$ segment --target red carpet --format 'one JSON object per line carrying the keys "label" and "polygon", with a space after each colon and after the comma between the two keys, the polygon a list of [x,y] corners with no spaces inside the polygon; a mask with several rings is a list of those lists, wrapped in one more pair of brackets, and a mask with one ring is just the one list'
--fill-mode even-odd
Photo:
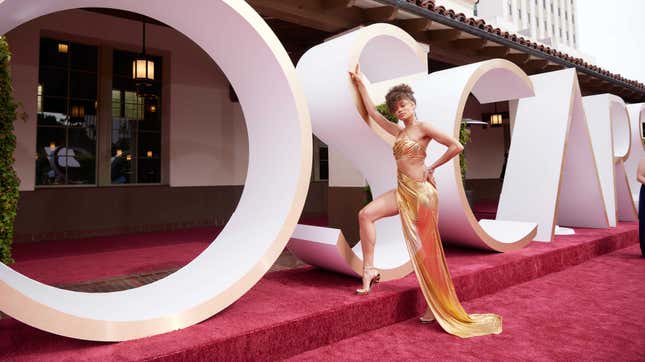
{"label": "red carpet", "polygon": [[14,248],[14,258],[17,262],[11,267],[19,272],[43,283],[53,285],[67,284],[152,271],[180,268],[201,253],[218,234],[222,228],[200,228],[180,231],[122,235],[113,237],[102,237],[78,240],[66,240],[16,244]]}
{"label": "red carpet", "polygon": [[[23,243],[14,244],[13,255],[16,262],[12,267],[19,272],[31,278],[50,285],[62,285],[126,275],[180,268],[196,257],[212,242],[222,229],[221,226],[166,232],[143,233],[82,239]],[[299,222],[310,225],[325,226],[327,222],[326,218],[302,218]]]}
{"label": "red carpet", "polygon": [[[135,341],[109,344],[79,341],[44,333],[11,319],[0,320],[0,358],[19,360],[116,360],[160,359],[165,360],[248,360],[285,358],[357,335],[407,320],[422,312],[424,305],[414,275],[399,280],[380,284],[375,292],[366,297],[357,296],[352,293],[359,280],[315,269],[302,268],[289,271],[270,273],[236,303],[216,316],[195,326],[179,331]],[[577,229],[577,235],[557,238],[554,243],[534,243],[522,250],[503,254],[494,254],[477,251],[448,249],[448,262],[455,281],[456,288],[462,300],[471,300],[532,279],[576,265],[602,254],[637,243],[637,224],[623,223],[617,228],[607,230]],[[147,263],[158,264],[173,259],[184,242],[152,248],[156,259]],[[506,333],[513,334],[513,323],[505,319]],[[64,272],[60,271],[49,276],[53,280],[64,277]],[[492,309],[503,314],[513,315],[511,310]],[[88,259],[100,264],[104,260],[87,255]],[[138,265],[122,265],[122,270],[131,270]],[[74,271],[73,267],[61,265],[59,270]],[[49,263],[47,259],[33,260],[29,262]],[[519,303],[507,297],[507,303]],[[39,272],[49,273],[46,267]],[[473,305],[471,309],[478,310],[479,306]]]}
{"label": "red carpet", "polygon": [[600,360],[645,361],[645,287],[645,259],[639,257],[640,247],[634,246],[595,259],[562,272],[556,273],[465,303],[465,308],[472,312],[493,312],[503,315],[504,332],[500,335],[486,336],[465,340],[443,333],[437,324],[422,325],[415,318],[351,338],[298,355],[291,360],[297,361],[364,360],[451,360],[468,361],[491,360],[498,361],[517,360],[550,360],[565,361]]}

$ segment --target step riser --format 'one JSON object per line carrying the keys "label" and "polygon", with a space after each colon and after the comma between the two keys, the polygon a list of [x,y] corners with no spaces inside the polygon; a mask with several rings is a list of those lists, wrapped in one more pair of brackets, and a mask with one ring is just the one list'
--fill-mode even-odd
{"label": "step riser", "polygon": [[[363,333],[397,323],[421,314],[426,308],[422,293],[414,283],[410,283],[394,294],[379,293],[378,285],[374,292],[359,302],[351,305],[345,305],[267,328],[258,329],[250,333],[218,341],[207,346],[200,346],[158,358],[163,361],[196,360],[249,360],[282,359]],[[601,255],[638,243],[638,229],[633,229],[572,246],[549,251],[538,255],[522,257],[497,266],[471,273],[455,276],[454,281],[456,289],[461,301],[467,301],[574,266]]]}

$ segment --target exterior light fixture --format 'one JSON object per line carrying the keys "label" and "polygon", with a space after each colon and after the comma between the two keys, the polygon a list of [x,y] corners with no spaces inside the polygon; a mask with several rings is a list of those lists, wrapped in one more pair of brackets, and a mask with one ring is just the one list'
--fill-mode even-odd
{"label": "exterior light fixture", "polygon": [[50,143],[49,147],[51,151],[54,151],[56,149],[56,145],[55,142],[50,142]]}
{"label": "exterior light fixture", "polygon": [[130,155],[129,153],[126,157],[127,161],[131,161],[132,159],[131,153]]}
{"label": "exterior light fixture", "polygon": [[117,149],[116,151],[116,155],[117,157],[121,157],[123,152],[121,149]]}
{"label": "exterior light fixture", "polygon": [[144,19],[143,23],[142,42],[142,51],[133,62],[132,67],[132,76],[135,81],[138,94],[142,97],[155,97],[150,91],[154,80],[155,64],[148,56],[146,52],[146,23]]}
{"label": "exterior light fixture", "polygon": [[502,125],[502,114],[496,113],[492,114],[490,116],[489,122],[491,126],[497,126]]}
{"label": "exterior light fixture", "polygon": [[58,52],[63,54],[67,54],[69,49],[69,45],[64,43],[58,43]]}
{"label": "exterior light fixture", "polygon": [[492,126],[501,126],[503,122],[503,115],[497,111],[496,103],[494,103],[494,112],[490,114],[489,119],[489,124]]}
{"label": "exterior light fixture", "polygon": [[153,152],[151,151],[147,151],[147,157],[150,158],[153,156]]}

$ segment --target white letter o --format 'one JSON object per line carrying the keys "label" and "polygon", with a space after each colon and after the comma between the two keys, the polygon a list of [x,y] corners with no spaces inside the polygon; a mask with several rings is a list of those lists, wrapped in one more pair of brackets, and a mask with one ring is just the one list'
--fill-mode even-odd
{"label": "white letter o", "polygon": [[51,1],[29,0],[7,0],[0,3],[0,35],[34,18],[59,11],[84,7],[100,7],[121,9],[146,15],[168,24],[190,38],[211,56],[234,86],[240,99],[246,121],[249,140],[249,162],[246,183],[237,207],[229,222],[214,242],[192,262],[166,278],[145,286],[120,292],[91,294],[62,290],[36,282],[0,263],[0,311],[37,328],[73,338],[101,341],[119,341],[144,337],[187,327],[210,317],[231,304],[252,287],[266,272],[282,251],[293,231],[303,207],[308,188],[311,169],[311,127],[305,99],[298,83],[294,68],[279,40],[264,21],[244,0],[213,0],[63,0]]}

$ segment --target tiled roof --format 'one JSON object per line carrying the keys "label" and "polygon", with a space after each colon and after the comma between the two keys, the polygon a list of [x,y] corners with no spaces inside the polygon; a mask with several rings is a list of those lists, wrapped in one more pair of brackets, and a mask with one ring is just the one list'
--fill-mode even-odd
{"label": "tiled roof", "polygon": [[435,6],[434,0],[405,0],[408,2],[435,13],[453,19],[482,30],[502,37],[517,43],[537,50],[549,55],[557,57],[581,67],[585,68],[616,80],[624,82],[632,86],[645,90],[645,84],[641,83],[637,81],[628,79],[618,74],[613,73],[587,62],[583,59],[574,57],[550,47],[535,42],[513,33],[496,28],[488,24],[484,20],[468,17],[462,13],[456,13],[454,10],[448,9],[443,6]]}

